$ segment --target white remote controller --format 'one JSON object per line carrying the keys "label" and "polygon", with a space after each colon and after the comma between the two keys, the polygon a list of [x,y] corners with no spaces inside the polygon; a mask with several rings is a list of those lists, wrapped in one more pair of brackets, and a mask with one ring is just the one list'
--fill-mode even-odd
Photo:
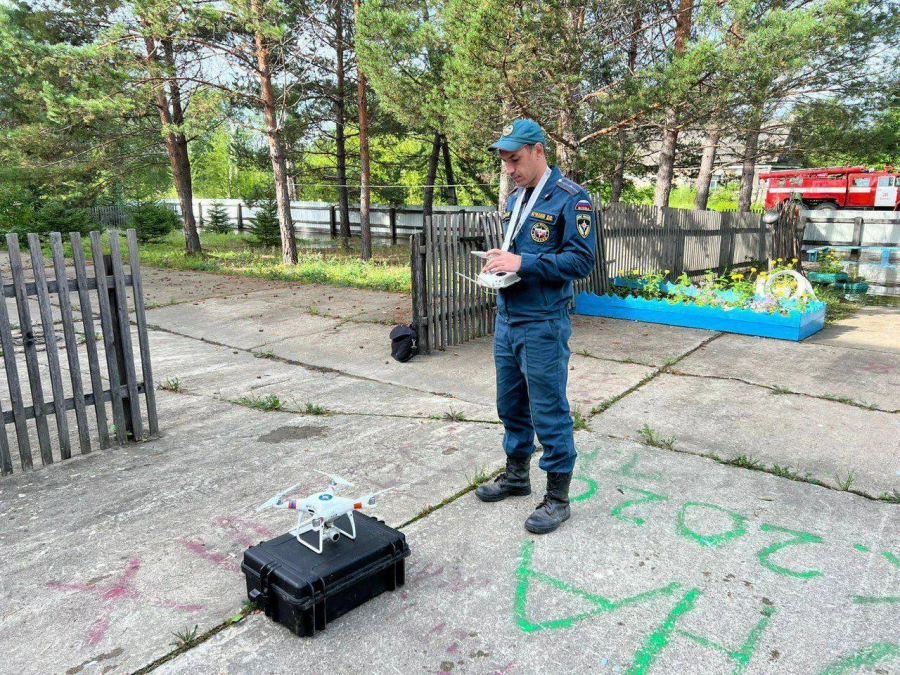
{"label": "white remote controller", "polygon": [[[476,282],[479,286],[497,290],[507,287],[517,282],[521,279],[516,273],[500,271],[491,273],[487,272],[483,272],[478,275]],[[472,251],[471,253],[477,257],[487,260],[495,256],[489,256],[485,251]]]}

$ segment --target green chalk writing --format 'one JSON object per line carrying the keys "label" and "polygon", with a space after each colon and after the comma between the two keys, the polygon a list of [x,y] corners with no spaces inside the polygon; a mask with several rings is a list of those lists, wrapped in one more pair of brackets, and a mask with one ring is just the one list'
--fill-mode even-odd
{"label": "green chalk writing", "polygon": [[900,597],[895,597],[887,596],[883,597],[869,596],[852,596],[853,602],[860,604],[887,604],[900,603]]}
{"label": "green chalk writing", "polygon": [[[516,572],[517,583],[514,612],[516,623],[523,632],[531,632],[552,629],[565,628],[585,618],[658,597],[671,595],[681,586],[677,583],[671,583],[665,586],[616,601],[612,601],[602,596],[585,591],[546,574],[533,570],[532,565],[534,542],[525,541],[523,547],[520,564]],[[569,616],[550,620],[534,622],[528,618],[528,595],[530,583],[532,579],[545,583],[552,587],[564,592],[573,594],[593,605],[592,609]]]}
{"label": "green chalk writing", "polygon": [[[730,539],[738,537],[746,533],[745,519],[742,515],[719,506],[712,504],[696,502],[687,502],[682,507],[677,516],[677,526],[680,534],[693,539],[704,546],[716,547]],[[692,508],[704,508],[719,511],[730,516],[733,522],[732,529],[715,534],[702,535],[686,525],[686,517],[687,511]]]}
{"label": "green chalk writing", "polygon": [[598,487],[597,482],[590,478],[583,476],[573,475],[572,480],[583,481],[588,486],[586,491],[576,496],[570,498],[570,502],[577,502],[584,501],[592,497],[597,491]]}
{"label": "green chalk writing", "polygon": [[630,460],[624,464],[619,469],[611,470],[604,470],[604,473],[608,473],[614,475],[618,475],[630,478],[639,479],[659,480],[662,476],[661,472],[647,473],[642,473],[634,470],[639,460],[639,454],[635,452]]}
{"label": "green chalk writing", "polygon": [[854,544],[854,548],[859,551],[862,552],[869,552],[868,548],[862,544],[856,543],[858,544]]}
{"label": "green chalk writing", "polygon": [[856,672],[861,668],[871,666],[886,661],[896,661],[900,655],[900,645],[892,643],[873,643],[844,658],[830,664],[818,675],[842,675]]}
{"label": "green chalk writing", "polygon": [[662,501],[667,501],[668,497],[648,491],[622,485],[618,485],[619,488],[633,491],[644,495],[643,498],[628,500],[619,504],[611,510],[610,515],[620,520],[628,521],[640,525],[645,523],[644,519],[635,516],[621,515],[622,510],[639,504]]}
{"label": "green chalk writing", "polygon": [[721,651],[737,662],[731,675],[739,675],[747,668],[755,648],[761,636],[775,612],[775,607],[769,605],[762,610],[763,616],[749,634],[747,639],[738,649],[734,650],[701,636],[676,628],[676,624],[681,617],[694,609],[698,598],[703,593],[698,589],[691,589],[686,593],[656,630],[650,634],[638,650],[633,662],[626,675],[646,675],[659,655],[674,637],[679,635],[690,639],[704,646]]}
{"label": "green chalk writing", "polygon": [[823,538],[813,534],[761,523],[760,529],[765,532],[781,532],[791,535],[791,539],[763,548],[757,553],[760,563],[767,568],[779,574],[806,579],[822,575],[821,571],[816,570],[800,571],[792,570],[769,561],[769,556],[786,547],[793,545],[823,543]]}
{"label": "green chalk writing", "polygon": [[900,568],[900,558],[890,552],[886,551],[882,554],[887,560],[896,566]]}

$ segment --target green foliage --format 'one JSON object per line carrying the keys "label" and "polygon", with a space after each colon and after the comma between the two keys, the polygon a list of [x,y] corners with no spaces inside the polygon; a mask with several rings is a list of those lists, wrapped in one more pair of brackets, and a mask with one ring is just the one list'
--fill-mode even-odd
{"label": "green foliage", "polygon": [[24,193],[20,193],[23,199],[0,204],[0,234],[16,233],[21,246],[27,246],[27,233],[37,233],[42,241],[46,241],[50,232],[61,232],[65,238],[69,232],[78,232],[85,238],[91,231],[102,230],[103,226],[93,219],[86,209],[77,207],[65,202],[57,200],[42,202],[27,201]]}
{"label": "green foliage", "polygon": [[280,400],[278,396],[273,393],[263,398],[257,397],[241,397],[232,401],[233,403],[264,411],[278,411],[283,410],[285,406],[285,402]]}
{"label": "green foliage", "polygon": [[277,204],[274,199],[267,199],[258,205],[255,216],[251,220],[251,224],[250,229],[255,240],[258,245],[266,247],[275,247],[280,245],[281,239],[281,235]]}
{"label": "green foliage", "polygon": [[674,438],[663,438],[657,431],[645,424],[638,432],[638,433],[646,444],[650,446],[671,450],[673,450],[675,445],[676,439]]}
{"label": "green foliage", "polygon": [[206,215],[205,230],[215,234],[226,234],[232,231],[229,221],[227,210],[218,202],[213,202]]}
{"label": "green foliage", "polygon": [[153,241],[158,241],[181,226],[181,221],[172,209],[160,202],[147,201],[138,203],[128,208],[128,217],[129,227],[136,228],[138,240],[142,243]]}

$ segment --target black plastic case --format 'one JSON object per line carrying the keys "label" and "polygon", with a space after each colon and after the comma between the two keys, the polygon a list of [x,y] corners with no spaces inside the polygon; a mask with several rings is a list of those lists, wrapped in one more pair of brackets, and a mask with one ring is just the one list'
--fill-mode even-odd
{"label": "black plastic case", "polygon": [[[297,541],[295,536],[286,534],[246,549],[242,569],[246,577],[248,596],[267,616],[284,625],[299,636],[313,636],[334,620],[386,590],[394,590],[405,583],[405,559],[410,553],[404,534],[369,516],[355,512],[356,540],[343,536],[336,542],[324,541],[322,554],[317,554]],[[344,516],[335,523],[349,532],[348,519]],[[315,543],[310,532],[305,536],[311,543]]]}

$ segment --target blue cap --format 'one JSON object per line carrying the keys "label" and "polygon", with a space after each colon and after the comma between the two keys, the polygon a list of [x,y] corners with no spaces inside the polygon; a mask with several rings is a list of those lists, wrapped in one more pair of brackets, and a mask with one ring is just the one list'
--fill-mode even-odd
{"label": "blue cap", "polygon": [[525,119],[519,119],[508,125],[503,129],[501,138],[488,148],[491,150],[497,150],[514,151],[519,149],[524,145],[532,145],[538,143],[545,144],[545,136],[543,131],[539,124],[531,120]]}

